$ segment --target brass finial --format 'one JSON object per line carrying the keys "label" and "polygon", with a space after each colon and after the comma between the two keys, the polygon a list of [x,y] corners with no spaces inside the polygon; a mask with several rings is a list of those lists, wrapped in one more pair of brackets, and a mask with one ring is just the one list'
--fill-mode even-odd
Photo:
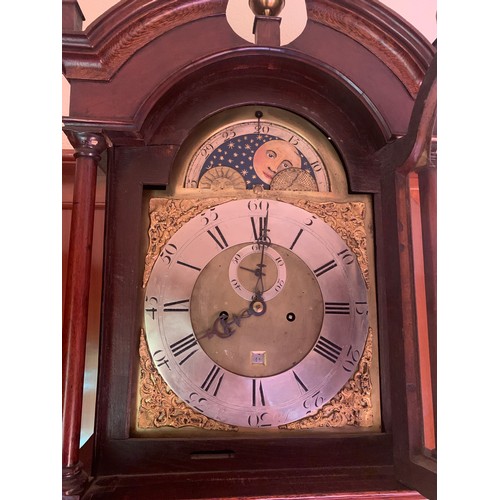
{"label": "brass finial", "polygon": [[285,5],[285,0],[249,0],[249,5],[254,15],[274,16],[278,16],[281,12]]}

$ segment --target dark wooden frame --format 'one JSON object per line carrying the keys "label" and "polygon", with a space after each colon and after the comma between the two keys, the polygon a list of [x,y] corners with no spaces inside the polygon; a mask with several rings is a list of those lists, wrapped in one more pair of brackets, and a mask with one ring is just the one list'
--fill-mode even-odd
{"label": "dark wooden frame", "polygon": [[[225,2],[221,0],[159,2],[154,7],[138,0],[114,7],[84,33],[65,32],[63,50],[65,73],[72,85],[70,116],[63,119],[68,135],[100,133],[114,146],[108,149],[106,224],[100,360],[92,481],[84,498],[126,498],[139,490],[149,498],[164,498],[166,487],[171,498],[203,498],[209,484],[211,496],[319,494],[346,492],[392,491],[395,497],[408,494],[408,488],[417,488],[431,499],[435,496],[435,465],[422,455],[419,444],[418,395],[415,384],[416,357],[412,291],[403,286],[411,280],[411,266],[400,250],[407,230],[405,175],[419,164],[429,142],[435,114],[435,65],[429,69],[435,51],[420,35],[385,8],[362,0],[315,0],[308,2],[309,22],[303,34],[287,47],[254,46],[243,41],[229,29],[224,17]],[[310,120],[336,145],[345,164],[351,191],[373,194],[378,295],[383,433],[297,438],[140,439],[131,436],[129,419],[141,322],[141,288],[145,248],[144,234],[149,190],[168,185],[179,147],[199,122],[224,109],[246,104],[272,105],[292,111]],[[230,450],[234,458],[193,461],[192,453]],[[431,209],[425,220],[432,224],[432,203],[425,205]],[[431,237],[427,253],[432,262],[433,243]]]}

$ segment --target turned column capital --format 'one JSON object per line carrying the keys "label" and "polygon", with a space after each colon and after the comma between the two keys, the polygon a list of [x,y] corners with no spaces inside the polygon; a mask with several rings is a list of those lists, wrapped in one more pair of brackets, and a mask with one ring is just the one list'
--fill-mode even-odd
{"label": "turned column capital", "polygon": [[101,157],[101,153],[107,148],[107,144],[105,136],[100,133],[85,131],[79,131],[72,129],[63,129],[75,151],[74,156],[75,158],[82,157],[89,157],[99,161]]}

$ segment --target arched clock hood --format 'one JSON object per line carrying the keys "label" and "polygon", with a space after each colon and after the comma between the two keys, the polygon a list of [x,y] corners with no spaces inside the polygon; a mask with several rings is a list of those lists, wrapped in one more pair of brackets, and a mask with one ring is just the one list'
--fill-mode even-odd
{"label": "arched clock hood", "polygon": [[[307,2],[308,21],[303,33],[290,44],[280,47],[257,46],[247,42],[234,33],[225,18],[226,0],[148,2],[137,0],[119,3],[101,16],[83,32],[68,32],[63,34],[63,71],[71,86],[70,116],[64,119],[65,126],[73,128],[99,128],[117,143],[150,144],[162,140],[161,123],[166,120],[173,129],[189,128],[189,124],[181,122],[176,128],[176,106],[183,109],[186,103],[197,111],[191,120],[198,122],[226,103],[269,102],[315,119],[317,112],[327,106],[335,116],[336,129],[340,129],[338,119],[343,113],[346,127],[355,128],[376,148],[389,139],[406,133],[415,98],[435,51],[419,32],[384,5],[365,0],[313,0]],[[333,135],[333,126],[317,122],[328,134]],[[183,138],[180,130],[174,139],[179,142]]]}

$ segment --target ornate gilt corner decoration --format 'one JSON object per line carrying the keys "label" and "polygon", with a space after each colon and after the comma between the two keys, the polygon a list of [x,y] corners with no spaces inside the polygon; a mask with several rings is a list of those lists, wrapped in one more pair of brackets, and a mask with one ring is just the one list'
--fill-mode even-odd
{"label": "ornate gilt corner decoration", "polygon": [[191,409],[188,405],[178,398],[158,373],[151,358],[143,330],[141,329],[139,351],[140,364],[139,383],[139,392],[140,396],[137,419],[137,428],[142,429],[152,429],[166,427],[178,428],[185,427],[193,427],[210,430],[236,431],[237,427],[224,424],[211,419]]}
{"label": "ornate gilt corner decoration", "polygon": [[370,369],[372,358],[372,350],[373,332],[370,326],[368,333],[366,345],[357,370],[341,391],[327,404],[322,407],[318,412],[311,416],[303,419],[280,427],[280,429],[294,430],[303,429],[352,426],[359,427],[372,427],[374,419],[371,399],[372,385],[370,375]]}
{"label": "ornate gilt corner decoration", "polygon": [[354,202],[342,203],[330,202],[324,203],[304,200],[300,200],[293,203],[297,206],[313,213],[317,215],[334,229],[339,234],[356,256],[368,289],[369,289],[369,277],[368,264],[367,241],[366,232],[364,223],[365,213],[365,203],[361,202]]}
{"label": "ornate gilt corner decoration", "polygon": [[159,198],[150,200],[149,212],[150,220],[150,226],[148,230],[149,241],[149,245],[145,260],[145,267],[143,281],[143,287],[146,287],[154,264],[162,248],[177,230],[185,224],[191,219],[205,209],[230,200],[233,198],[214,198],[203,200],[173,199]]}
{"label": "ornate gilt corner decoration", "polygon": [[[141,331],[139,352],[140,360],[139,391],[139,402],[137,418],[137,429],[147,429],[193,427],[209,430],[237,431],[238,427],[232,426],[215,421],[195,411],[180,399],[176,395],[158,373],[150,356],[144,332]],[[372,427],[374,420],[371,398],[372,388],[370,373],[372,354],[373,331],[370,326],[364,351],[356,372],[338,394],[315,414],[298,421],[279,427],[286,430],[303,429],[345,427]],[[143,287],[147,284],[153,266],[163,247],[175,232],[193,217],[208,208],[230,200],[230,198],[212,198],[199,200],[161,199],[151,199],[150,207],[149,247],[147,253],[143,281]],[[368,288],[369,279],[366,233],[364,224],[365,204],[361,202],[338,203],[295,200],[293,204],[315,214],[336,230],[356,256]]]}

